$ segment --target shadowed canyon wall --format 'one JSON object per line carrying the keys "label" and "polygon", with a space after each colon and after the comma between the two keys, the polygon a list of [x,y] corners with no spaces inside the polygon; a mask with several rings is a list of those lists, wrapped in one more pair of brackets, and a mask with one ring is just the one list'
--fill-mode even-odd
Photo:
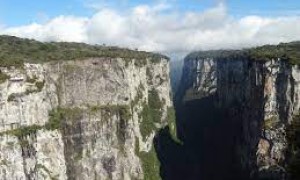
{"label": "shadowed canyon wall", "polygon": [[254,60],[242,51],[211,51],[192,53],[185,58],[182,78],[176,98],[177,122],[178,134],[183,144],[177,149],[187,155],[176,163],[175,167],[165,162],[165,168],[169,170],[168,175],[178,172],[176,166],[184,168],[188,179],[289,179],[288,167],[289,159],[288,155],[289,147],[289,142],[287,141],[288,127],[299,112],[299,90],[300,70],[298,66],[280,58],[276,58],[260,60]]}

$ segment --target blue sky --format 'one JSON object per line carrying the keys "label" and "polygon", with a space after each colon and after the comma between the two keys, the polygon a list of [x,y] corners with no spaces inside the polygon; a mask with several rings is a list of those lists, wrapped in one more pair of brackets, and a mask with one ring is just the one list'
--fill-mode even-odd
{"label": "blue sky", "polygon": [[277,44],[281,42],[300,41],[300,0],[151,0],[74,0],[0,0],[0,34],[36,39],[40,41],[63,41],[82,42],[92,44],[102,44],[113,45],[135,49],[160,52],[168,54],[185,54],[191,51],[198,50],[221,49],[238,49],[267,44]]}
{"label": "blue sky", "polygon": [[[29,1],[21,0],[0,0],[0,23],[9,26],[17,26],[35,22],[43,22],[60,15],[86,16],[90,16],[96,11],[88,5],[95,4],[105,4],[112,8],[120,10],[142,4],[147,4],[151,5],[163,1],[131,0],[115,0],[108,1],[98,0],[27,0]],[[283,16],[300,15],[300,0],[227,0],[229,1],[224,1],[231,16],[238,17],[249,15],[272,16]],[[171,4],[173,9],[181,12],[188,11],[202,11],[211,7],[215,6],[216,3],[221,2],[216,0],[170,0],[165,2]]]}

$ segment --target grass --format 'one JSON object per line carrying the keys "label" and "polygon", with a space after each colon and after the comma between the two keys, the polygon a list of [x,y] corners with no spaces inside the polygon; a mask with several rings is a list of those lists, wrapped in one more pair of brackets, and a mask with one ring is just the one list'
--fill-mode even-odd
{"label": "grass", "polygon": [[136,51],[128,49],[123,49],[118,47],[114,47],[95,45],[90,45],[82,43],[51,42],[45,43],[29,39],[24,39],[11,36],[0,36],[0,66],[4,67],[8,67],[12,66],[17,67],[23,67],[24,62],[35,63],[42,63],[52,61],[83,59],[95,57],[114,58],[122,58],[126,60],[125,62],[126,64],[133,59],[136,59],[135,64],[138,66],[142,66],[146,64],[148,58],[150,62],[155,63],[160,62],[161,58],[169,59],[167,57],[159,54],[146,52],[142,51]]}

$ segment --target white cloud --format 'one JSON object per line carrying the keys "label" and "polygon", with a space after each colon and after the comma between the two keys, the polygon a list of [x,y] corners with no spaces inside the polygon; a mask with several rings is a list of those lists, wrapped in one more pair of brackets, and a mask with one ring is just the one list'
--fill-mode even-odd
{"label": "white cloud", "polygon": [[0,34],[5,34],[14,35],[22,37],[32,38],[43,41],[70,41],[114,45],[118,45],[124,47],[137,48],[141,50],[154,51],[171,54],[180,54],[195,50],[201,50],[225,48],[241,48],[271,43],[272,44],[296,40],[300,40],[300,16],[266,18],[257,16],[248,16],[237,19],[229,15],[227,11],[226,6],[222,3],[215,7],[202,12],[179,12],[172,10],[172,7],[167,4],[161,3],[155,6],[143,5],[134,7],[126,12],[122,12],[109,8],[103,8],[98,10],[93,16],[88,17],[59,16],[43,24],[39,24],[35,23],[18,27],[4,27],[0,28]]}
{"label": "white cloud", "polygon": [[39,24],[35,23],[28,25],[17,27],[5,28],[0,31],[1,34],[15,35],[16,36],[36,39],[42,41],[66,41],[83,42],[87,42],[86,29],[86,25],[90,19],[84,18],[75,17],[67,16],[59,16],[49,21],[45,24]]}

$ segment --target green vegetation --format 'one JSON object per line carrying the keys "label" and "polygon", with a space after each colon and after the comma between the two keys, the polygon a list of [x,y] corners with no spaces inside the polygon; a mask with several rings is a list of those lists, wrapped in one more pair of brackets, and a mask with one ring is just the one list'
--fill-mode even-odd
{"label": "green vegetation", "polygon": [[45,84],[45,80],[41,81],[36,81],[38,80],[37,77],[33,76],[35,77],[31,78],[27,77],[26,82],[30,83],[35,85],[37,89],[26,89],[26,90],[25,94],[27,95],[33,93],[41,92]]}
{"label": "green vegetation", "polygon": [[167,120],[169,128],[169,132],[171,136],[174,141],[181,144],[182,143],[177,137],[176,119],[175,111],[174,107],[169,107],[167,110]]}
{"label": "green vegetation", "polygon": [[44,81],[42,82],[36,82],[35,85],[37,88],[38,89],[26,89],[26,90],[25,94],[28,95],[32,93],[36,93],[41,92],[44,85]]}
{"label": "green vegetation", "polygon": [[119,114],[121,119],[125,120],[129,120],[131,117],[131,111],[129,106],[125,105],[104,105],[102,106],[93,106],[89,107],[91,113],[97,112],[100,111],[104,112],[106,114],[104,115],[106,119],[107,117],[106,116],[110,116],[112,114]]}
{"label": "green vegetation", "polygon": [[136,65],[146,64],[147,57],[153,63],[159,62],[161,58],[168,58],[159,54],[145,52],[143,51],[135,51],[128,49],[124,49],[116,47],[112,47],[96,45],[90,45],[82,43],[74,43],[56,42],[44,43],[33,40],[27,39],[23,39],[11,36],[0,36],[0,66],[7,67],[13,66],[18,67],[22,67],[24,62],[35,63],[42,63],[52,61],[83,59],[93,57],[117,58],[118,57],[123,58],[129,60],[135,59],[140,60],[135,62]]}
{"label": "green vegetation", "polygon": [[51,172],[48,168],[41,164],[37,164],[35,168],[44,170],[49,176],[51,180],[57,180],[57,178],[56,177],[52,177]]}
{"label": "green vegetation", "polygon": [[48,130],[52,130],[61,129],[62,125],[62,121],[64,117],[64,113],[63,109],[59,108],[55,109],[54,109],[49,112],[49,121],[45,124],[45,128]]}
{"label": "green vegetation", "polygon": [[268,119],[265,119],[264,122],[264,129],[273,129],[277,127],[275,126],[277,126],[279,122],[277,118],[277,117],[274,116]]}
{"label": "green vegetation", "polygon": [[[24,137],[34,134],[39,130],[45,129],[48,130],[61,130],[65,121],[69,120],[70,121],[75,121],[79,119],[80,119],[81,115],[84,110],[85,109],[75,108],[56,108],[58,109],[54,109],[49,112],[49,118],[48,122],[43,125],[44,126],[36,125],[26,126],[11,130],[3,132],[0,133],[0,137],[1,136],[6,134],[16,136],[20,140],[20,144],[23,146],[28,145],[28,142]],[[109,112],[110,114],[111,115],[115,113],[119,114],[122,122],[127,123],[125,121],[131,118],[131,114],[130,107],[128,106],[123,105],[117,106],[112,106],[106,105],[108,106],[102,106],[90,108],[86,111],[93,113],[97,110],[100,110],[104,112]],[[120,130],[121,135],[125,134]],[[122,125],[121,128],[125,125]]]}
{"label": "green vegetation", "polygon": [[17,94],[15,93],[13,93],[9,95],[7,100],[8,102],[15,101],[17,97]]}
{"label": "green vegetation", "polygon": [[[80,118],[82,113],[83,113],[84,109],[76,108],[58,108],[49,112],[49,120],[45,125],[45,129],[50,130],[61,129],[63,121],[68,120],[76,120]],[[105,116],[109,116],[113,114],[119,114],[121,119],[123,120],[127,120],[131,118],[131,112],[129,106],[122,105],[116,106],[118,105],[107,105],[105,106],[95,106],[89,107],[88,112],[90,113],[94,113],[98,111],[103,111],[101,112],[105,113],[104,118],[109,118]]]}
{"label": "green vegetation", "polygon": [[2,159],[0,162],[0,166],[1,165],[7,166],[8,165],[8,161],[6,159]]}
{"label": "green vegetation", "polygon": [[146,69],[147,81],[147,82],[149,85],[153,85],[152,84],[153,75],[150,68],[148,66]]}
{"label": "green vegetation", "polygon": [[143,137],[146,138],[151,132],[152,134],[152,131],[156,129],[156,127],[153,121],[153,118],[151,113],[150,110],[149,106],[145,103],[144,103],[142,112],[141,113],[142,122],[140,124],[140,130]]}
{"label": "green vegetation", "polygon": [[7,142],[7,146],[11,149],[13,149],[14,145],[15,145],[14,142]]}
{"label": "green vegetation", "polygon": [[125,120],[129,120],[131,117],[132,116],[131,113],[130,107],[128,106],[122,105],[124,106],[117,106],[117,111],[119,114],[121,119]]}
{"label": "green vegetation", "polygon": [[39,82],[41,81],[37,81],[35,84],[38,90],[38,92],[42,91],[43,86],[44,88],[45,81]]}
{"label": "green vegetation", "polygon": [[162,114],[162,110],[163,104],[159,97],[159,96],[158,92],[154,89],[153,89],[148,92],[148,104],[150,108],[150,112],[152,117],[153,117],[153,122],[155,122],[160,123],[161,121]]}
{"label": "green vegetation", "polygon": [[[135,66],[140,67],[144,67],[142,66],[146,65],[147,62],[146,61],[136,60],[135,59],[134,64]],[[151,62],[156,62],[156,60],[154,59],[158,59],[159,61],[159,58],[154,58],[153,57]],[[126,61],[127,65],[126,65],[127,67],[129,62],[127,61]]]}
{"label": "green vegetation", "polygon": [[6,80],[10,78],[8,75],[0,71],[0,84],[4,83]]}
{"label": "green vegetation", "polygon": [[141,161],[144,174],[144,179],[147,180],[159,180],[161,179],[160,174],[160,163],[157,156],[156,152],[152,144],[152,149],[148,152],[140,152],[139,149],[139,144],[138,139],[136,139],[135,150],[135,154],[139,157]]}
{"label": "green vegetation", "polygon": [[[43,87],[44,87],[45,81],[39,82],[41,81],[33,81],[33,79],[28,79],[26,80],[31,82],[29,83],[35,83],[36,89],[26,89],[25,94],[28,95],[32,93],[34,93],[41,92]],[[9,102],[14,101],[16,100],[18,96],[22,96],[22,94],[18,93],[13,93],[9,95],[7,101]]]}
{"label": "green vegetation", "polygon": [[234,59],[232,60],[239,59],[247,59],[247,58],[249,55],[246,50],[211,50],[209,51],[202,51],[194,52],[189,54],[186,59],[204,59],[208,58],[219,59],[225,59],[229,60]]}
{"label": "green vegetation", "polygon": [[27,76],[26,81],[27,82],[32,84],[36,82],[38,78],[35,76],[32,77],[34,78],[30,78],[29,76]]}
{"label": "green vegetation", "polygon": [[140,127],[141,133],[144,138],[148,136],[152,131],[156,129],[155,123],[159,123],[161,122],[162,114],[162,110],[163,104],[159,97],[158,92],[154,89],[152,89],[152,90],[148,92],[148,104],[146,103],[144,103],[142,112],[141,113],[142,123],[141,121]]}
{"label": "green vegetation", "polygon": [[39,131],[42,127],[38,125],[31,125],[33,126],[29,126],[23,127],[9,131],[9,135],[10,134],[19,138],[28,136],[29,135],[37,132],[38,129]]}
{"label": "green vegetation", "polygon": [[299,172],[300,166],[300,115],[298,115],[294,117],[292,122],[287,128],[287,139],[289,147],[289,160],[288,167],[287,167],[290,177],[289,179],[300,179],[300,170]]}
{"label": "green vegetation", "polygon": [[77,152],[74,157],[75,162],[76,161],[78,161],[82,160],[83,156],[83,155],[82,151],[78,152]]}
{"label": "green vegetation", "polygon": [[251,59],[256,60],[268,60],[280,58],[280,59],[285,60],[291,63],[292,64],[300,64],[300,42],[294,42],[290,43],[282,43],[278,45],[267,45],[255,48],[249,50]]}
{"label": "green vegetation", "polygon": [[139,101],[140,100],[141,100],[143,96],[143,92],[145,89],[145,88],[142,83],[140,83],[137,89],[137,94],[133,100],[132,99],[131,105],[132,107],[136,105]]}
{"label": "green vegetation", "polygon": [[[45,125],[45,129],[50,130],[61,129],[63,121],[70,120],[74,121],[80,118],[84,110],[85,109],[75,108],[58,108],[49,112],[49,120]],[[93,106],[88,108],[87,112],[92,113],[98,112],[99,111],[103,111],[101,112],[105,114],[102,116],[106,119],[113,114],[119,114],[121,119],[123,120],[127,120],[131,118],[131,114],[129,106],[121,105],[120,106],[114,105],[107,105],[105,106]]]}
{"label": "green vegetation", "polygon": [[152,145],[152,150],[151,148],[150,152],[140,152],[138,156],[139,156],[142,162],[142,165],[144,173],[144,179],[147,180],[157,180],[161,179],[160,174],[160,163],[157,157],[156,151],[155,150],[153,146]]}
{"label": "green vegetation", "polygon": [[186,59],[194,59],[199,58],[203,59],[208,58],[231,60],[244,59],[250,59],[256,61],[267,61],[272,59],[276,59],[277,60],[279,58],[283,60],[287,61],[292,64],[300,64],[300,43],[299,41],[297,42],[285,43],[281,43],[277,45],[267,45],[254,48],[247,49],[241,50],[222,50],[202,51],[194,52],[188,55]]}

